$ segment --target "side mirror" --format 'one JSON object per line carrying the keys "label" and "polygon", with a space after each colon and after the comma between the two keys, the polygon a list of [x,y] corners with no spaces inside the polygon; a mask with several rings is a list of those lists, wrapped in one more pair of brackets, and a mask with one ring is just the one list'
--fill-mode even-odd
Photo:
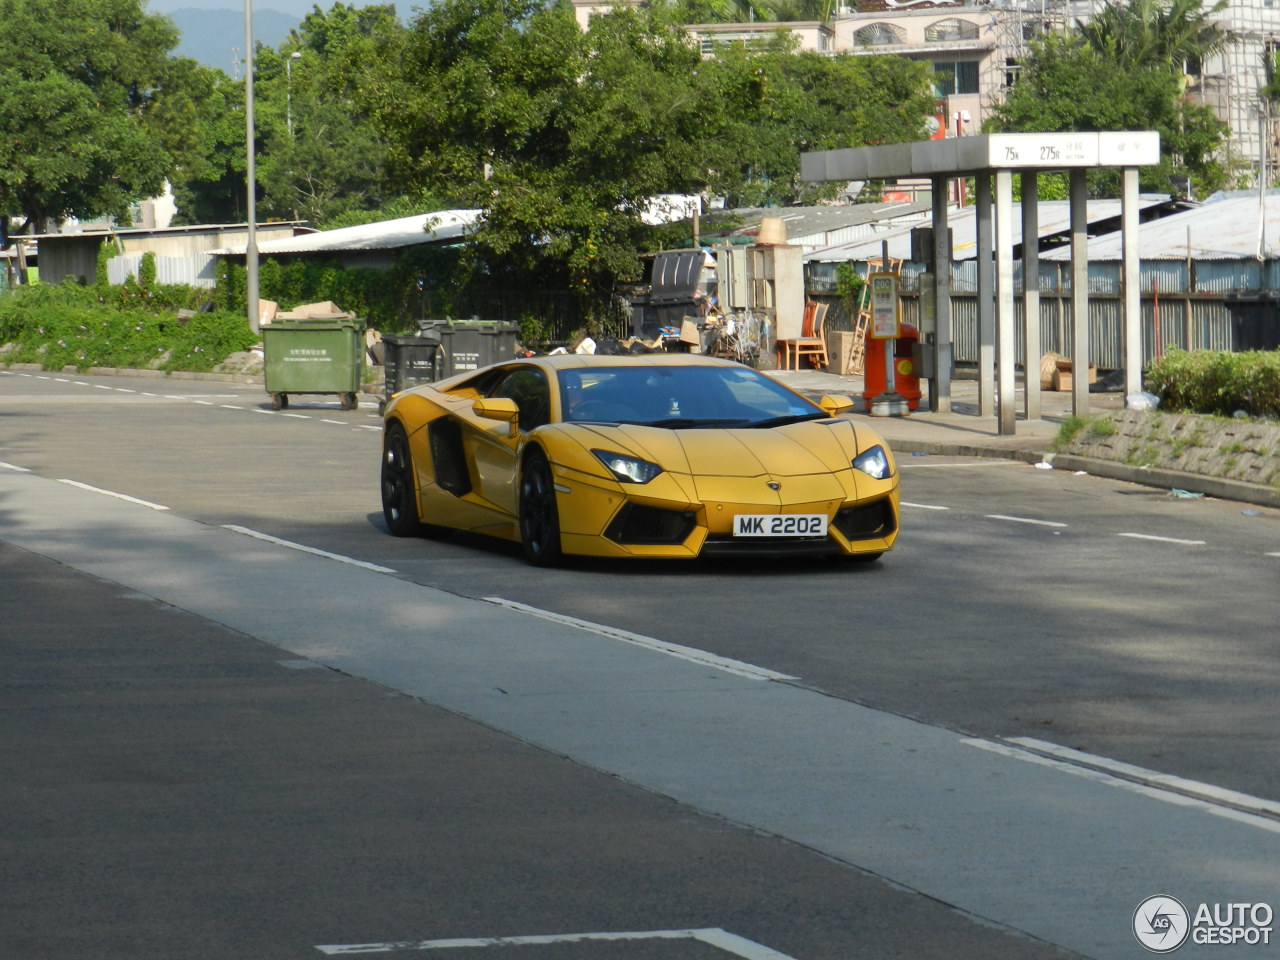
{"label": "side mirror", "polygon": [[494,420],[508,422],[510,426],[509,435],[515,437],[518,433],[518,425],[519,409],[515,401],[509,398],[495,397],[478,399],[473,404],[473,410],[478,417]]}
{"label": "side mirror", "polygon": [[828,415],[833,416],[849,411],[854,407],[854,402],[850,397],[842,395],[824,395],[817,403]]}

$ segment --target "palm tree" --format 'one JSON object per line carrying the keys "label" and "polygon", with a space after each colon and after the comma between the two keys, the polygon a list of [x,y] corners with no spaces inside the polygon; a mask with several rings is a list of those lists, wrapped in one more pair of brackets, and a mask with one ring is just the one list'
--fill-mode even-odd
{"label": "palm tree", "polygon": [[1129,0],[1125,3],[1108,0],[1101,12],[1087,22],[1077,22],[1078,35],[1097,51],[1113,57],[1121,64],[1133,66],[1163,66],[1176,73],[1185,73],[1188,64],[1197,63],[1235,41],[1235,35],[1210,18],[1228,8],[1229,0],[1219,0],[1207,11],[1199,0]]}

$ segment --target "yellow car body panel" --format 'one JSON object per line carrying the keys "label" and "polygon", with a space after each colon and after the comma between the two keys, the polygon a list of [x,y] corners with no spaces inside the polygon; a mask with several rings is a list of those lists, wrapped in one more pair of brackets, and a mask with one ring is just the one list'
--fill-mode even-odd
{"label": "yellow car body panel", "polygon": [[[571,554],[606,557],[694,558],[707,551],[778,553],[820,551],[850,555],[878,555],[892,547],[898,533],[898,474],[891,453],[873,429],[844,416],[832,417],[774,382],[766,385],[795,399],[773,400],[801,413],[798,421],[744,425],[741,419],[709,420],[687,428],[677,417],[634,423],[608,420],[573,422],[567,383],[574,382],[589,400],[602,395],[611,375],[669,377],[678,386],[698,366],[697,377],[724,377],[750,395],[760,375],[732,362],[687,355],[657,355],[637,357],[555,357],[511,362],[395,395],[384,409],[385,428],[400,427],[407,436],[412,478],[412,506],[420,523],[522,541],[522,477],[531,454],[546,458],[553,486],[559,550]],[[734,518],[739,515],[797,514],[826,516],[828,537],[761,540],[734,536]],[[482,398],[517,394],[522,410],[535,404],[509,384],[522,381],[544,382],[551,396],[538,398],[540,420],[533,423],[510,423],[511,401],[475,403]],[[858,456],[879,449],[884,476],[878,479],[853,465]],[[622,478],[604,461],[617,457],[649,473],[635,480]],[[697,397],[683,400],[683,410],[696,406]]]}

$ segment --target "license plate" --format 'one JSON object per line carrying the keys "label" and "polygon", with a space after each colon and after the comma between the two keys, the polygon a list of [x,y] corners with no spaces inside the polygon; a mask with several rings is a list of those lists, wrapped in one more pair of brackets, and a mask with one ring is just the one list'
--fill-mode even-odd
{"label": "license plate", "polygon": [[828,517],[824,514],[762,514],[758,515],[735,515],[734,537],[826,537],[828,530]]}

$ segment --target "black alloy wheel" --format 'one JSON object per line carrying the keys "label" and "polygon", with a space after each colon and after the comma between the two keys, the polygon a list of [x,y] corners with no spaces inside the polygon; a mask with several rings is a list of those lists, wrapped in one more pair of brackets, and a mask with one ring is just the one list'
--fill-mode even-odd
{"label": "black alloy wheel", "polygon": [[519,523],[522,546],[527,561],[536,566],[554,565],[562,556],[557,501],[551,469],[544,452],[535,446],[525,459],[520,482]]}
{"label": "black alloy wheel", "polygon": [[416,537],[421,531],[417,510],[413,468],[407,435],[400,423],[393,423],[387,428],[384,438],[381,471],[381,493],[384,518],[389,531],[396,537]]}

